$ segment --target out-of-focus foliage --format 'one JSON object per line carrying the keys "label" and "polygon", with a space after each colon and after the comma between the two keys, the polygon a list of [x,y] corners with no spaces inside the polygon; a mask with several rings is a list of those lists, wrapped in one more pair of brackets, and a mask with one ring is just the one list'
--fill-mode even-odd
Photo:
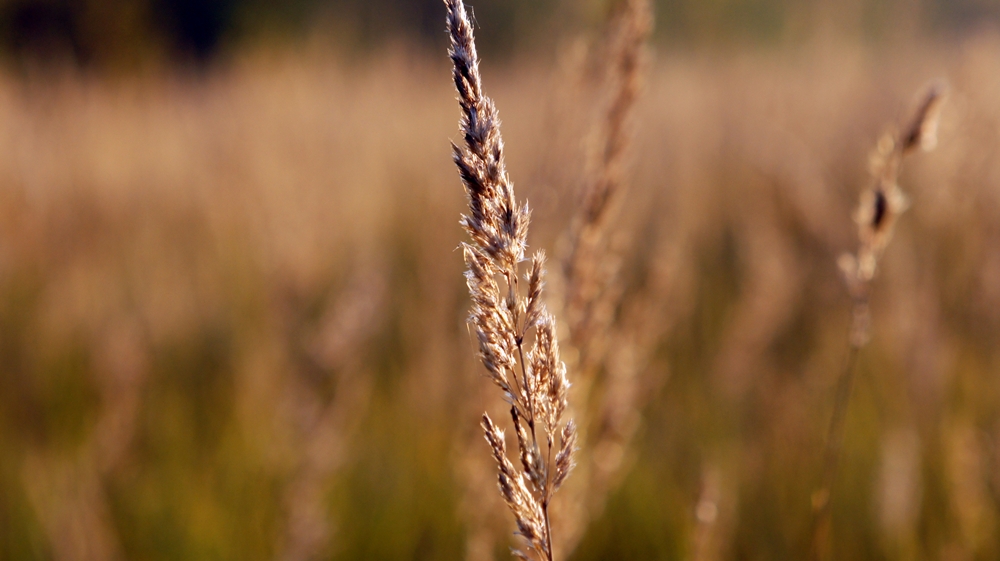
{"label": "out-of-focus foliage", "polygon": [[[5,0],[0,3],[0,47],[15,59],[67,59],[83,65],[124,68],[134,68],[166,58],[203,61],[235,48],[277,38],[294,41],[303,37],[317,37],[360,52],[388,43],[417,42],[439,50],[444,41],[441,2],[437,0],[287,0],[279,2],[264,0]],[[747,45],[756,43],[801,42],[816,33],[832,30],[877,40],[889,36],[913,36],[924,33],[947,34],[998,22],[1000,4],[983,0],[656,0],[658,42],[679,46]],[[470,4],[477,18],[480,43],[487,53],[508,54],[551,42],[562,31],[599,26],[615,0],[479,0]]]}
{"label": "out-of-focus foliage", "polygon": [[[459,559],[465,554],[469,511],[490,515],[490,505],[463,505],[463,482],[471,472],[493,487],[493,474],[464,463],[470,449],[489,461],[475,423],[494,403],[464,323],[469,304],[458,251],[463,194],[449,155],[458,116],[445,58],[392,50],[357,61],[326,54],[246,54],[201,81],[166,73],[109,81],[71,72],[51,82],[0,76],[0,559],[264,560],[280,558],[297,533],[319,525],[328,533],[327,559]],[[1000,228],[1000,163],[998,159],[1000,40],[987,33],[952,43],[918,42],[887,52],[828,37],[798,51],[714,56],[660,53],[639,110],[634,190],[624,205],[626,300],[645,289],[652,267],[668,266],[674,330],[655,347],[651,373],[659,379],[622,485],[588,529],[574,559],[797,559],[804,539],[840,362],[846,350],[850,302],[835,263],[858,242],[850,214],[866,181],[865,154],[926,79],[943,74],[953,84],[937,151],[909,160],[900,182],[912,198],[874,286],[874,340],[862,353],[832,514],[837,560],[996,559],[1000,556]],[[484,78],[500,109],[512,178],[533,209],[532,247],[557,248],[574,204],[593,107],[569,55],[555,71],[532,57],[483,64]],[[381,304],[355,313],[376,315],[364,336],[350,337],[351,319],[338,319],[342,296],[377,286]],[[298,488],[310,489],[318,511],[293,518]],[[499,533],[510,536],[504,510],[496,510]],[[583,86],[555,88],[554,83],[578,78]]]}

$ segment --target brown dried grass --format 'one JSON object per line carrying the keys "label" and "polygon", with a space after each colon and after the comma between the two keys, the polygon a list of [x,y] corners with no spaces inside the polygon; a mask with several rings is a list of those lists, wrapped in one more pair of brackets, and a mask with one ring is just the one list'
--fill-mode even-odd
{"label": "brown dried grass", "polygon": [[[149,329],[147,390],[138,392],[140,419],[121,468],[102,476],[115,507],[103,518],[129,558],[274,558],[286,529],[286,486],[293,482],[302,432],[281,415],[284,377],[293,373],[288,340],[319,332],[323,308],[364,256],[385,256],[388,300],[373,343],[355,343],[360,376],[372,379],[375,409],[361,409],[362,436],[347,443],[346,462],[323,484],[333,558],[457,557],[470,525],[451,516],[458,497],[448,494],[467,467],[453,453],[467,447],[462,428],[475,426],[467,408],[491,411],[501,403],[494,390],[471,375],[473,356],[464,324],[468,290],[460,283],[453,217],[460,211],[442,143],[452,127],[443,68],[399,53],[376,55],[362,66],[301,54],[246,60],[200,85],[178,80],[107,84],[83,77],[32,89],[7,76],[0,80],[0,284],[4,367],[0,506],[12,531],[0,534],[0,542],[49,550],[48,507],[35,508],[25,469],[53,491],[51,512],[76,512],[63,521],[101,511],[89,487],[60,484],[65,463],[93,435],[117,423],[99,423],[105,402],[97,397],[81,421],[45,404],[67,393],[59,380],[76,380],[100,397],[101,326],[133,314]],[[873,53],[851,44],[781,55],[707,58],[662,53],[637,108],[636,165],[621,214],[641,234],[624,246],[622,315],[645,317],[646,290],[675,327],[648,358],[655,369],[671,366],[664,391],[639,396],[649,400],[629,468],[575,555],[626,558],[640,547],[652,557],[784,558],[805,531],[850,304],[833,264],[844,248],[857,245],[855,226],[842,218],[856,202],[865,149],[901,97],[925,78],[928,67],[948,71],[957,103],[947,105],[939,150],[932,157],[908,159],[903,181],[915,202],[879,262],[872,331],[847,425],[842,467],[846,477],[833,495],[832,529],[838,557],[996,558],[996,343],[1000,307],[997,38],[986,35],[961,46],[910,46],[905,53]],[[543,119],[551,82],[537,58],[488,67],[508,123],[504,130],[510,169],[535,205],[532,237],[550,248],[573,214],[552,201],[572,200],[575,190],[550,195],[532,171],[554,165]],[[167,511],[177,550],[162,551],[150,530]],[[302,322],[296,323],[271,306],[291,286]],[[94,360],[85,371],[64,363],[83,334],[82,352]],[[873,525],[876,497],[910,497],[883,507],[890,523]],[[891,489],[883,472],[916,470]],[[586,457],[558,496],[584,480]],[[903,427],[916,442],[900,447],[893,432]],[[567,363],[573,355],[566,334],[560,334]],[[480,442],[471,452],[491,462]],[[474,386],[495,392],[481,400]],[[412,111],[386,111],[386,107],[413,107]]]}
{"label": "brown dried grass", "polygon": [[[493,382],[504,392],[504,398],[509,402],[521,466],[517,468],[508,460],[505,435],[484,412],[482,426],[498,467],[498,485],[530,554],[517,549],[513,554],[527,560],[529,555],[550,561],[554,558],[550,507],[555,494],[572,470],[577,435],[574,420],[563,421],[569,387],[565,366],[560,358],[554,318],[547,311],[542,299],[545,253],[536,252],[526,275],[527,291],[522,295],[519,288],[519,270],[527,243],[529,212],[527,205],[518,205],[505,166],[498,114],[492,100],[484,95],[472,27],[462,0],[446,0],[454,79],[463,113],[461,125],[466,148],[453,145],[454,159],[469,198],[470,213],[461,220],[473,243],[463,245],[467,283],[473,303],[469,321],[479,342],[479,357]],[[544,430],[544,448],[536,430]],[[502,293],[497,277],[504,283]],[[534,343],[525,351],[530,339]]]}

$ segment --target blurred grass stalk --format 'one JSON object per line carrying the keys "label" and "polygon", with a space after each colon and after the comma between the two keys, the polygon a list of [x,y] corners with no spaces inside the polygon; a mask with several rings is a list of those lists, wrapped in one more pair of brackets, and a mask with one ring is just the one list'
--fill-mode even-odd
{"label": "blurred grass stalk", "polygon": [[842,452],[847,412],[860,351],[870,340],[871,322],[870,301],[872,285],[881,256],[891,239],[896,221],[910,204],[898,184],[904,157],[919,149],[930,151],[936,147],[940,113],[947,91],[946,85],[940,80],[925,87],[914,115],[900,128],[885,133],[880,139],[870,157],[869,166],[874,178],[873,186],[863,192],[855,217],[859,230],[860,245],[856,255],[844,254],[838,261],[853,302],[848,354],[837,382],[833,411],[823,456],[822,484],[812,495],[813,517],[810,534],[809,559],[816,561],[826,561],[830,554],[830,501]]}

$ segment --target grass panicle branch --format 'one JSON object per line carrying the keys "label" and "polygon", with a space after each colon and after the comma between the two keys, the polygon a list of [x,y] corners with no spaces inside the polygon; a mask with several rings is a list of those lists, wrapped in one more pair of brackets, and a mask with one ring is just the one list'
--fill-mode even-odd
{"label": "grass panicle branch", "polygon": [[505,166],[499,118],[494,104],[483,92],[473,31],[462,0],[445,0],[456,89],[463,114],[460,125],[464,138],[464,148],[453,144],[454,160],[467,192],[470,211],[461,222],[473,242],[462,244],[467,269],[466,278],[472,301],[470,319],[478,340],[479,356],[492,381],[505,393],[518,445],[519,469],[508,458],[505,433],[484,413],[481,425],[498,467],[498,482],[501,495],[513,514],[528,551],[514,550],[515,557],[553,560],[550,512],[551,500],[572,469],[577,427],[572,420],[564,422],[569,384],[564,363],[560,360],[555,321],[542,302],[545,257],[543,252],[536,253],[524,278],[528,286],[524,295],[519,287],[519,269],[525,254],[530,213],[527,204],[518,205]]}
{"label": "grass panicle branch", "polygon": [[848,353],[837,382],[834,406],[824,452],[821,486],[812,495],[813,517],[810,536],[809,558],[816,561],[828,558],[830,531],[830,497],[835,481],[844,438],[846,416],[860,350],[869,342],[871,321],[869,304],[872,284],[880,259],[892,236],[896,221],[910,203],[898,184],[904,158],[918,149],[929,151],[936,147],[938,122],[947,91],[946,83],[938,81],[926,87],[913,114],[903,127],[885,132],[870,155],[869,167],[873,177],[872,185],[863,192],[855,217],[859,230],[859,247],[856,255],[844,254],[837,260],[853,301]]}

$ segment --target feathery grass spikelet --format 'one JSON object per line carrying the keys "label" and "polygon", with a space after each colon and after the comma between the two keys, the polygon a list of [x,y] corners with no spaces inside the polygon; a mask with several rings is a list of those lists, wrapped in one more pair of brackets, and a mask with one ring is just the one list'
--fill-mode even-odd
{"label": "feathery grass spikelet", "polygon": [[848,279],[852,294],[861,288],[857,283],[866,283],[874,278],[878,260],[891,238],[896,220],[909,207],[909,200],[897,184],[904,157],[919,148],[925,151],[933,150],[937,143],[937,128],[941,109],[947,93],[947,86],[942,82],[936,82],[927,87],[913,116],[902,130],[886,132],[880,139],[870,157],[869,166],[874,179],[873,185],[862,193],[860,203],[854,217],[859,227],[860,246],[856,256],[846,255],[840,258],[840,265]]}
{"label": "feathery grass spikelet", "polygon": [[844,254],[837,260],[855,304],[851,340],[854,347],[864,347],[869,337],[869,324],[868,297],[871,281],[876,273],[878,262],[892,236],[896,220],[909,207],[909,200],[897,184],[904,158],[919,148],[928,152],[937,144],[937,128],[941,109],[947,93],[947,85],[938,80],[927,87],[915,112],[902,129],[888,131],[880,139],[869,158],[869,167],[874,179],[872,186],[863,192],[854,217],[858,225],[860,244],[856,255]]}
{"label": "feathery grass spikelet", "polygon": [[[502,496],[514,516],[519,533],[535,558],[553,560],[549,507],[553,496],[572,469],[577,427],[572,421],[563,423],[569,385],[564,364],[560,359],[554,318],[546,311],[542,298],[545,257],[541,251],[535,254],[525,278],[528,286],[526,297],[520,293],[518,268],[524,258],[530,213],[527,204],[518,206],[505,168],[499,118],[492,100],[483,94],[473,33],[462,0],[445,0],[455,83],[463,113],[460,123],[466,147],[453,146],[453,157],[469,198],[470,213],[463,216],[461,222],[473,242],[461,245],[467,267],[466,280],[473,303],[469,320],[475,329],[481,361],[511,406],[511,415],[519,452],[520,470],[508,459],[504,432],[484,413],[481,425],[498,467],[498,484]],[[539,443],[538,428],[544,430],[544,447]],[[515,556],[529,560],[529,553],[514,551]],[[532,347],[524,351],[529,339],[533,339]]]}

